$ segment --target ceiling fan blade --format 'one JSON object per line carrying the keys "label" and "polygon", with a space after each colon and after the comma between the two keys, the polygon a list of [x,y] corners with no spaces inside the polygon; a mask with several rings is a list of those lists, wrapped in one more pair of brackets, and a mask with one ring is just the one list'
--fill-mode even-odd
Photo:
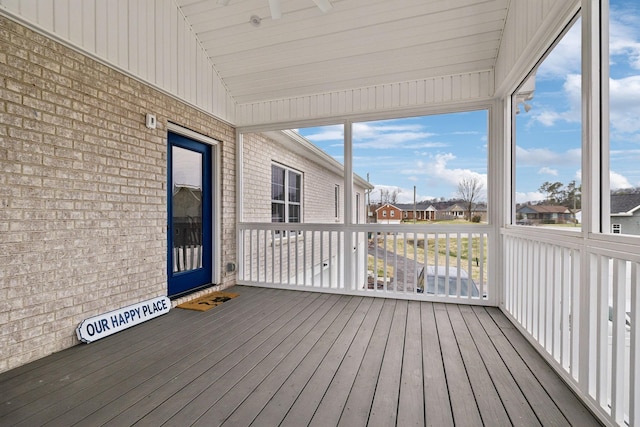
{"label": "ceiling fan blade", "polygon": [[333,7],[330,1],[331,0],[313,0],[313,1],[321,11],[326,13],[327,12]]}
{"label": "ceiling fan blade", "polygon": [[231,0],[218,0],[217,2],[218,4],[223,6],[227,6],[230,1]]}
{"label": "ceiling fan blade", "polygon": [[281,18],[282,14],[280,6],[280,0],[269,0],[269,4],[271,16],[272,19],[276,20]]}

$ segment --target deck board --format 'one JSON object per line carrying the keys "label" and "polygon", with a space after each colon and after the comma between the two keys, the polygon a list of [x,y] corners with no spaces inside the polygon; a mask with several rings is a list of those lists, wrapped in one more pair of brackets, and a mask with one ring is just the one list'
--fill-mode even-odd
{"label": "deck board", "polygon": [[[99,372],[95,373],[67,386],[68,399],[31,416],[26,421],[27,426],[54,419],[63,424],[72,424],[110,404],[114,400],[122,397],[132,399],[131,390],[140,393],[145,389],[141,384],[168,368],[182,357],[188,358],[195,356],[198,346],[192,343],[199,342],[205,343],[217,330],[222,331],[227,327],[238,323],[260,304],[264,304],[263,298],[247,299],[246,303],[237,307],[230,303],[221,307],[216,323],[212,325],[203,318],[194,317],[194,313],[182,310],[178,314],[184,317],[183,321],[172,325],[177,329],[170,329],[162,339],[154,339],[155,343],[138,363],[131,363],[139,357],[140,352],[132,353],[131,357],[124,357],[107,366]],[[189,327],[190,332],[187,336],[179,330],[184,327]],[[100,382],[100,389],[93,387],[94,382]],[[92,419],[99,420],[99,414],[94,414]],[[184,346],[188,346],[190,352],[184,352]],[[66,406],[60,405],[65,402]]]}
{"label": "deck board", "polygon": [[408,305],[405,335],[400,388],[397,419],[397,425],[402,426],[424,426],[424,396],[422,358],[422,339],[420,317],[420,303],[416,301],[410,301]]}
{"label": "deck board", "polygon": [[468,306],[460,306],[461,313],[477,346],[479,356],[486,366],[490,374],[491,380],[495,386],[505,410],[508,415],[508,420],[515,425],[535,426],[541,424],[535,414],[529,405],[525,396],[518,386],[510,372],[496,349],[492,344],[486,332],[472,308]]}
{"label": "deck board", "polygon": [[327,332],[334,322],[339,313],[343,310],[347,303],[348,299],[335,296],[330,300],[333,304],[326,314],[304,338],[297,347],[293,349],[277,367],[269,373],[263,381],[253,390],[247,390],[251,392],[246,397],[222,423],[231,426],[245,426],[250,425],[274,394],[285,382],[296,368],[310,353],[319,341]]}
{"label": "deck board", "polygon": [[370,341],[355,379],[352,389],[358,392],[349,393],[338,425],[348,427],[366,426],[368,421],[383,359],[385,347],[387,343],[397,300],[386,299],[377,322]]}
{"label": "deck board", "polygon": [[380,299],[376,299],[372,303],[366,315],[343,360],[335,374],[323,398],[310,421],[310,425],[321,427],[328,425],[336,425],[338,424],[346,402],[360,367],[374,331],[376,323],[380,316],[384,301]]}
{"label": "deck board", "polygon": [[331,382],[334,378],[358,332],[373,302],[370,298],[363,298],[360,302],[352,317],[336,340],[331,349],[327,354],[288,412],[281,424],[283,426],[293,426],[308,425],[322,400],[326,395]]}
{"label": "deck board", "polygon": [[166,315],[88,345],[80,345],[0,375],[0,425],[129,425],[137,422],[141,425],[315,425],[319,426],[412,425],[600,425],[592,415],[521,334],[498,309],[401,300],[323,294],[237,286],[233,289],[241,296],[206,312],[175,309]]}
{"label": "deck board", "polygon": [[398,395],[400,387],[401,377],[403,352],[407,315],[408,301],[398,301],[396,305],[387,343],[385,348],[377,386],[369,417],[369,425],[375,426],[394,425],[397,417]]}
{"label": "deck board", "polygon": [[455,423],[463,425],[482,425],[482,420],[470,382],[448,313],[446,305],[435,305],[435,314],[443,356],[448,394],[456,397],[450,400]]}
{"label": "deck board", "polygon": [[575,396],[562,380],[543,359],[526,339],[509,321],[498,309],[486,309],[486,313],[492,317],[504,335],[509,341],[519,355],[536,378],[542,385],[555,404],[562,412],[571,425],[578,426],[597,426],[599,424],[592,414]]}
{"label": "deck board", "polygon": [[350,296],[346,305],[336,318],[332,325],[317,343],[307,357],[305,357],[255,418],[250,425],[254,426],[278,425],[284,419],[294,402],[326,356],[351,318],[355,310],[359,305],[362,299]]}

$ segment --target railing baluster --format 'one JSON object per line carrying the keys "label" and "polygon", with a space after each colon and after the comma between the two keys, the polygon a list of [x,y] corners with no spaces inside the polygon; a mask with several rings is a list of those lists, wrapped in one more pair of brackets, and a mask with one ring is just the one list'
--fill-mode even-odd
{"label": "railing baluster", "polygon": [[[406,263],[405,262],[404,275],[403,293],[407,293],[408,284],[407,279],[409,276],[410,271],[409,273]],[[407,234],[405,231],[403,234],[403,255],[405,260],[409,260],[408,256],[407,255]],[[414,260],[413,264],[415,265],[417,261],[415,259],[415,253],[414,256]]]}
{"label": "railing baluster", "polygon": [[479,297],[482,298],[487,292],[485,291],[484,262],[485,253],[484,249],[485,243],[485,237],[484,233],[480,233],[478,241],[479,245],[478,248],[479,252],[479,270],[480,284]]}
{"label": "railing baluster", "polygon": [[629,416],[629,425],[632,426],[638,425],[640,406],[640,329],[639,325],[640,319],[640,292],[638,288],[640,284],[640,270],[637,262],[632,262],[631,268],[630,287],[630,356],[629,354],[630,362],[629,407],[630,411]]}
{"label": "railing baluster", "polygon": [[612,351],[611,400],[612,418],[619,424],[624,423],[624,384],[623,375],[625,374],[624,369],[625,321],[625,310],[626,266],[627,262],[615,258],[613,262],[612,305],[609,309],[612,313]]}
{"label": "railing baluster", "polygon": [[384,244],[383,250],[384,262],[383,267],[384,265],[383,288],[386,293],[388,289],[388,273],[387,269],[388,263],[387,237],[387,232],[384,233],[383,242],[383,246]]}
{"label": "railing baluster", "polygon": [[397,282],[398,274],[398,256],[397,251],[398,253],[397,246],[397,233],[393,233],[393,252],[394,256],[393,277],[393,292],[397,292],[398,288],[398,280]]}
{"label": "railing baluster", "polygon": [[301,231],[296,231],[295,250],[295,279],[294,283],[297,287],[299,284],[299,239],[301,235]]}
{"label": "railing baluster", "polygon": [[328,234],[328,253],[329,251],[328,258],[328,270],[327,268],[328,274],[328,287],[331,288],[333,287],[333,267],[334,269],[333,260],[333,232],[329,231]]}
{"label": "railing baluster", "polygon": [[[445,239],[445,255],[446,253],[445,262],[445,289],[444,294],[447,298],[450,293],[449,285],[450,277],[449,278],[450,270],[450,254],[451,250],[450,243],[450,234],[446,232]],[[438,287],[436,282],[435,288]],[[436,279],[438,275],[436,272]]]}

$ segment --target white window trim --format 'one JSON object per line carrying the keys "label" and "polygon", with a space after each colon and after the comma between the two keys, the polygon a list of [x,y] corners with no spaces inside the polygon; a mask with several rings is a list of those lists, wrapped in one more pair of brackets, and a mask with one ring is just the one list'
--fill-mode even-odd
{"label": "white window trim", "polygon": [[[285,207],[284,218],[283,223],[289,224],[289,204],[295,204],[293,205],[299,204],[300,208],[300,214],[299,212],[300,221],[297,223],[303,223],[303,204],[304,174],[300,171],[277,162],[271,162],[271,166],[270,171],[273,166],[283,169],[286,173],[285,174],[285,180],[284,184],[285,190],[285,199],[283,203]],[[300,203],[288,201],[288,184],[289,176],[288,172],[293,172],[299,175],[301,180],[300,185]],[[274,202],[274,199],[270,197],[270,202],[271,206]],[[273,185],[272,179],[270,179],[270,184]],[[279,203],[281,201],[275,201]],[[271,221],[273,222],[273,218]]]}

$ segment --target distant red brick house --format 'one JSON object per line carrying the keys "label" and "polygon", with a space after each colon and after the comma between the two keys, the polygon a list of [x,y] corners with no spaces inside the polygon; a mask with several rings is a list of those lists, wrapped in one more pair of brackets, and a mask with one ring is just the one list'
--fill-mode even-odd
{"label": "distant red brick house", "polygon": [[391,204],[386,203],[375,210],[376,218],[376,223],[396,224],[401,222],[403,218],[403,210]]}

